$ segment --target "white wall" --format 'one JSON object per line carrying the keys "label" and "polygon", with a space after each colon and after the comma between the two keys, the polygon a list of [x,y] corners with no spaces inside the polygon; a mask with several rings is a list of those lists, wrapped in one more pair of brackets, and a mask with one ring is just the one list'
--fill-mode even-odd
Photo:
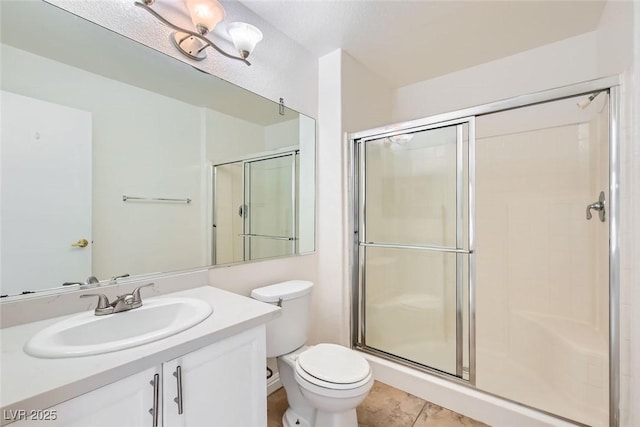
{"label": "white wall", "polygon": [[342,136],[342,84],[341,73],[342,51],[338,50],[319,58],[319,92],[323,95],[319,98],[318,113],[318,131],[319,137],[317,151],[318,174],[317,203],[317,242],[318,270],[317,285],[313,292],[312,309],[311,342],[331,341],[344,344],[348,341],[348,322],[345,294],[347,287],[344,276],[345,272],[344,249],[342,238],[344,232],[343,203],[342,197],[343,181],[342,171],[344,160],[341,144]]}
{"label": "white wall", "polygon": [[534,92],[549,89],[599,77],[597,66],[596,34],[591,32],[508,57],[400,88],[395,91],[393,102],[393,122],[409,120],[460,109]]}
{"label": "white wall", "polygon": [[234,161],[253,154],[265,151],[264,127],[256,124],[209,109],[205,109],[206,145],[206,159],[214,164],[223,162]]}
{"label": "white wall", "polygon": [[266,151],[275,150],[286,147],[297,146],[299,145],[299,139],[300,127],[299,118],[267,126],[264,129],[264,147]]}
{"label": "white wall", "polygon": [[[623,384],[628,381],[629,387],[629,393],[628,402],[634,402],[628,406],[628,418],[625,425],[634,426],[640,425],[640,397],[640,263],[637,262],[640,257],[640,107],[639,103],[640,97],[640,4],[635,1],[633,10],[630,14],[633,18],[633,61],[627,77],[631,84],[626,98],[628,103],[629,131],[631,144],[625,156],[628,160],[627,170],[629,174],[626,181],[629,185],[626,215],[629,219],[628,249],[630,262],[625,264],[622,272],[632,286],[621,295],[621,301],[629,301],[629,306],[622,318],[623,325],[629,325],[629,363],[627,368],[623,362]],[[624,378],[625,368],[628,375],[628,380]]]}
{"label": "white wall", "polygon": [[350,341],[350,289],[349,248],[351,237],[345,226],[348,216],[347,167],[348,147],[344,139],[344,133],[358,128],[379,126],[390,121],[391,91],[385,83],[340,49],[319,58],[319,91],[322,95],[319,100],[318,115],[319,136],[318,147],[318,223],[317,235],[318,261],[318,286],[314,289],[312,342],[334,342],[347,345]]}

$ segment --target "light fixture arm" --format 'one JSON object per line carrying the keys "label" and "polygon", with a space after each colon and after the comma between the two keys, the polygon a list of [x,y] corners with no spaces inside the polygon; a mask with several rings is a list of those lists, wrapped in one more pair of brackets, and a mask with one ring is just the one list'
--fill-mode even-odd
{"label": "light fixture arm", "polygon": [[216,45],[212,41],[198,33],[178,26],[170,22],[163,17],[146,4],[136,1],[134,5],[142,8],[148,12],[161,22],[172,29],[176,31],[184,33],[196,38],[217,51],[221,54],[229,58],[238,60],[244,62],[248,66],[252,65],[247,59],[237,56],[231,55],[221,49]]}

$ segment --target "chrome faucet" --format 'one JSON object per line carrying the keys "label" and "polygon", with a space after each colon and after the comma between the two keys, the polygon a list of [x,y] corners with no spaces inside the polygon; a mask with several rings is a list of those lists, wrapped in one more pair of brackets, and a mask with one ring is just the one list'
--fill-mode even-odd
{"label": "chrome faucet", "polygon": [[94,297],[98,296],[98,303],[95,310],[95,315],[98,316],[118,313],[131,310],[142,306],[142,301],[140,293],[141,288],[154,285],[154,283],[148,283],[148,284],[137,287],[130,293],[118,296],[116,298],[113,302],[109,302],[108,298],[103,294],[95,294],[93,293],[80,295],[80,298]]}

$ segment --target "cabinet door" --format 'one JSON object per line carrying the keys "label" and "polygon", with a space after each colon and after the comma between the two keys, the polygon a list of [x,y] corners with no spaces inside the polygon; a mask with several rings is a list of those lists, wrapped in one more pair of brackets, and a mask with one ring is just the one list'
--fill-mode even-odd
{"label": "cabinet door", "polygon": [[[179,427],[266,427],[266,385],[265,366],[266,358],[264,325],[262,325],[203,348],[163,364],[164,410],[164,426]],[[179,414],[178,395],[181,387],[177,377],[181,377],[182,414]]]}
{"label": "cabinet door", "polygon": [[[10,425],[17,427],[33,427],[38,426],[63,427],[153,427],[153,417],[149,411],[153,406],[154,390],[152,383],[155,374],[159,374],[159,368],[152,368],[67,401],[48,409],[16,414],[15,418],[22,420]],[[161,411],[159,412],[158,426],[162,426]],[[157,387],[161,387],[160,380]]]}

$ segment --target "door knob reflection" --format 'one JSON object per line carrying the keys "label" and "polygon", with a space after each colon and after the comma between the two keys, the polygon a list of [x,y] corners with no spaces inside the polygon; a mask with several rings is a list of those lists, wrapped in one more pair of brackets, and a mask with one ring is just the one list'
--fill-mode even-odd
{"label": "door knob reflection", "polygon": [[74,243],[70,245],[73,247],[85,248],[89,243],[87,239],[81,239]]}

